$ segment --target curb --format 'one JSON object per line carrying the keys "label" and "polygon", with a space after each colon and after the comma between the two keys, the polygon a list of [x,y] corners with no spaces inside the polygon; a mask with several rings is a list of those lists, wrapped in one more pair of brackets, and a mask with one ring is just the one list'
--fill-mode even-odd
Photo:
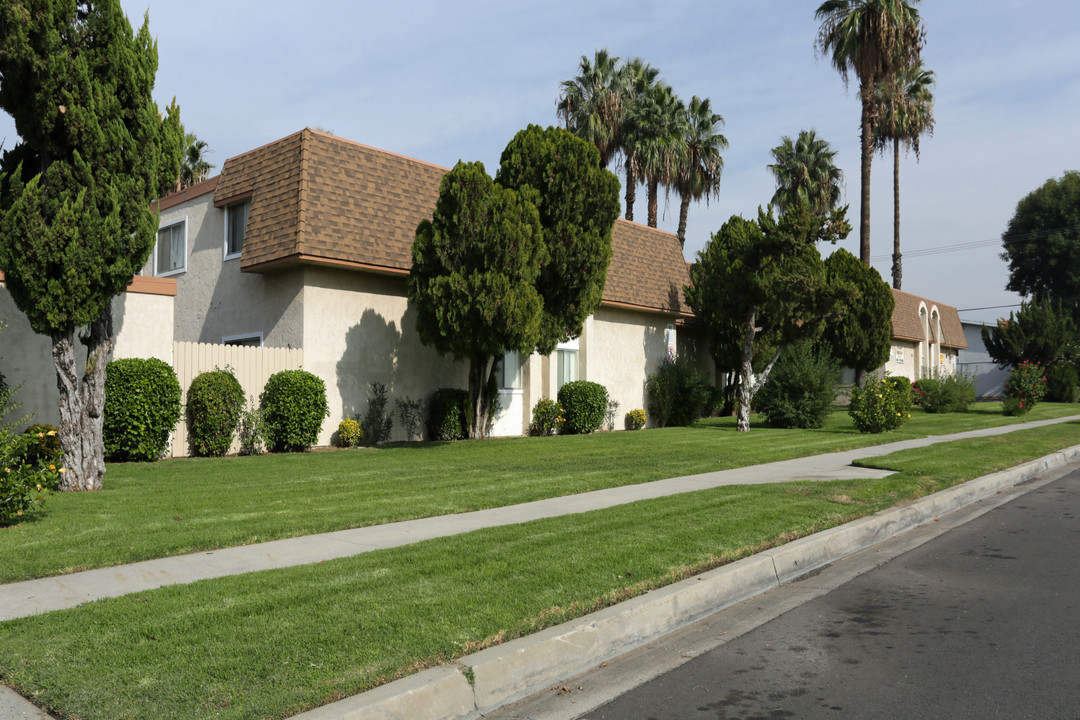
{"label": "curb", "polygon": [[293,716],[294,720],[473,720],[500,706],[521,699],[705,617],[926,522],[1080,459],[1080,444],[1018,466],[966,482],[901,507],[896,507],[814,534],[534,634],[465,656],[453,664],[430,669],[352,697]]}

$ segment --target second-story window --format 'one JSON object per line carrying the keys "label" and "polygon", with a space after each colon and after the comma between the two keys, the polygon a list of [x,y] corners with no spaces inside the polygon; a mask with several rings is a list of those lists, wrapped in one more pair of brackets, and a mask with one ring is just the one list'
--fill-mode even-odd
{"label": "second-story window", "polygon": [[225,210],[225,259],[237,258],[241,256],[250,206],[250,199],[242,202],[227,206]]}
{"label": "second-story window", "polygon": [[169,276],[184,272],[186,268],[186,220],[182,219],[159,228],[154,255],[154,275],[159,276]]}

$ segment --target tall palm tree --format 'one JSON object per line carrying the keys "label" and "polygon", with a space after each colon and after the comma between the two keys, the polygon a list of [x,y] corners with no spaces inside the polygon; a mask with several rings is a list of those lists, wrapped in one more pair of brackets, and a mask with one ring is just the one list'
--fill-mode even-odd
{"label": "tall palm tree", "polygon": [[179,191],[203,181],[209,176],[209,171],[216,167],[205,159],[205,155],[210,152],[207,142],[198,139],[196,134],[184,131],[184,148],[180,171],[174,190]]}
{"label": "tall palm tree", "polygon": [[905,0],[826,0],[817,9],[816,18],[821,21],[816,46],[819,53],[828,55],[846,84],[851,72],[858,78],[862,109],[861,122],[860,259],[868,266],[870,261],[870,178],[873,147],[874,104],[875,87],[897,73],[901,68],[917,64],[924,39],[924,29],[918,12]]}
{"label": "tall palm tree", "polygon": [[648,189],[648,226],[657,228],[658,218],[658,191],[661,184],[668,186],[672,184],[681,161],[687,124],[686,108],[669,86],[663,83],[655,83],[628,108],[624,134],[625,162],[634,175],[644,179]]}
{"label": "tall palm tree", "polygon": [[600,152],[601,166],[605,167],[621,146],[621,135],[626,95],[623,89],[624,80],[619,65],[619,58],[610,55],[606,49],[596,51],[591,62],[587,56],[582,56],[579,65],[580,72],[574,79],[562,81],[557,111],[557,116],[564,120],[566,128],[578,136],[594,144]]}
{"label": "tall palm tree", "polygon": [[877,95],[878,108],[875,129],[875,146],[883,152],[891,145],[893,154],[894,226],[892,276],[893,289],[901,289],[902,277],[902,259],[900,248],[899,152],[901,143],[915,152],[918,161],[919,155],[919,140],[922,135],[932,135],[934,122],[932,89],[935,83],[935,74],[920,63],[904,69],[879,88]]}
{"label": "tall palm tree", "polygon": [[728,140],[717,130],[724,125],[724,118],[718,113],[713,113],[709,98],[703,100],[694,95],[686,110],[686,118],[683,153],[675,180],[675,186],[681,198],[679,225],[677,233],[681,244],[685,247],[685,235],[688,211],[691,200],[708,199],[719,194],[719,187],[724,164],[721,151],[728,149]]}
{"label": "tall palm tree", "polygon": [[620,90],[623,100],[624,113],[621,134],[621,148],[625,172],[625,219],[632,221],[638,180],[638,169],[634,161],[635,141],[629,128],[631,117],[630,109],[647,98],[656,84],[659,76],[659,70],[655,68],[640,58],[633,58],[625,63],[620,70]]}
{"label": "tall palm tree", "polygon": [[807,202],[815,214],[824,214],[839,205],[843,173],[834,163],[836,153],[826,140],[818,137],[815,130],[801,130],[796,140],[784,135],[779,145],[770,151],[774,163],[767,166],[776,179],[777,188],[769,204],[781,212],[787,207]]}

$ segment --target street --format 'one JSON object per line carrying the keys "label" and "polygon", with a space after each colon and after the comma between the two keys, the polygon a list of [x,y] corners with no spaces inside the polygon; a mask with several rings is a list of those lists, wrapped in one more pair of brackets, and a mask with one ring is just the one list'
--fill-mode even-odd
{"label": "street", "polygon": [[1080,471],[1074,471],[917,547],[624,694],[609,703],[577,716],[583,720],[632,720],[800,718],[1028,718],[1077,720],[1080,716]]}

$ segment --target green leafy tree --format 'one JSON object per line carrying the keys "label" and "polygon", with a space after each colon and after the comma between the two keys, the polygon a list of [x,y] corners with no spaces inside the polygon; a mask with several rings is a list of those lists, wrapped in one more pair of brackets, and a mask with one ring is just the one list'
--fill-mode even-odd
{"label": "green leafy tree", "polygon": [[815,130],[801,130],[795,141],[788,136],[782,136],[780,145],[769,151],[774,161],[768,168],[776,180],[777,188],[770,202],[771,206],[781,213],[789,206],[808,203],[814,213],[825,214],[837,207],[840,202],[843,173],[835,164],[834,159],[836,154],[827,141],[817,136]]}
{"label": "green leafy tree", "polygon": [[1034,300],[1048,300],[1060,304],[1075,320],[1080,321],[1080,172],[1068,171],[1059,179],[1052,178],[1021,200],[1002,237],[1004,249],[1001,257],[1008,263],[1010,276],[1006,288]]}
{"label": "green leafy tree", "polygon": [[[699,254],[691,272],[692,285],[684,288],[688,302],[696,314],[712,332],[731,338],[736,327],[741,347],[738,420],[738,431],[748,431],[751,401],[766,381],[772,368],[786,346],[798,338],[818,336],[823,321],[834,311],[838,294],[829,286],[824,264],[815,244],[823,240],[833,242],[847,235],[849,229],[842,209],[824,216],[813,213],[807,204],[791,207],[778,220],[760,208],[757,222],[734,216],[727,221]],[[771,358],[755,373],[753,352],[763,344],[774,347]]]}
{"label": "green leafy tree", "polygon": [[1025,361],[1039,364],[1048,370],[1074,362],[1080,350],[1080,339],[1075,321],[1060,305],[1047,300],[1022,303],[1020,311],[1009,315],[1008,319],[999,320],[996,327],[983,327],[982,332],[983,341],[991,358],[1002,368],[1015,368]]}
{"label": "green leafy tree", "polygon": [[409,281],[409,299],[417,307],[417,329],[422,342],[469,364],[469,398],[473,410],[469,437],[484,438],[495,393],[494,364],[507,351],[529,352],[539,342],[543,301],[536,285],[547,256],[539,214],[533,202],[516,191],[500,187],[488,176],[482,163],[459,163],[441,180],[439,197],[431,219],[420,222],[412,250],[413,260]]}
{"label": "green leafy tree", "polygon": [[[0,107],[13,117],[21,142],[0,160],[0,265],[14,301],[26,315],[34,331],[51,337],[60,395],[60,435],[66,469],[62,490],[100,490],[104,474],[102,431],[105,367],[113,346],[112,298],[121,293],[148,257],[156,238],[157,218],[149,203],[174,183],[179,171],[181,132],[175,101],[162,116],[152,96],[157,64],[156,44],[150,36],[147,19],[135,34],[117,0],[6,0],[0,7]],[[77,365],[74,338],[78,328],[89,355],[81,374]]]}
{"label": "green leafy tree", "polygon": [[516,134],[502,154],[495,183],[528,195],[538,209],[547,255],[536,285],[543,303],[537,351],[545,355],[554,351],[557,344],[581,335],[584,320],[600,305],[611,255],[611,236],[613,224],[619,213],[619,182],[615,175],[599,167],[595,150],[565,130],[532,125]]}
{"label": "green leafy tree", "polygon": [[918,64],[924,36],[922,21],[917,10],[912,6],[917,0],[827,0],[817,8],[816,17],[821,23],[816,45],[819,54],[828,56],[846,84],[852,72],[858,79],[861,105],[860,230],[860,261],[870,265],[870,187],[871,165],[874,144],[875,88],[905,68]]}
{"label": "green leafy tree", "polygon": [[832,318],[825,325],[824,339],[832,348],[833,355],[846,366],[856,371],[856,384],[861,387],[864,383],[866,373],[883,365],[888,361],[891,347],[891,319],[895,303],[893,294],[876,269],[865,265],[845,249],[838,249],[824,261],[829,284],[838,293],[838,302]]}
{"label": "green leafy tree", "polygon": [[918,160],[920,137],[925,134],[932,135],[934,122],[932,89],[935,83],[934,73],[920,64],[904,68],[885,83],[877,86],[874,135],[876,147],[883,152],[891,146],[893,157],[894,231],[892,274],[892,288],[901,289],[902,277],[902,258],[900,250],[900,217],[899,156],[901,143],[914,151]]}
{"label": "green leafy tree", "polygon": [[719,189],[724,163],[721,151],[728,149],[728,140],[717,130],[724,125],[723,116],[713,112],[709,98],[701,99],[694,95],[686,109],[684,146],[675,178],[675,187],[680,195],[680,212],[677,234],[681,245],[685,246],[687,220],[690,202],[719,196]]}

